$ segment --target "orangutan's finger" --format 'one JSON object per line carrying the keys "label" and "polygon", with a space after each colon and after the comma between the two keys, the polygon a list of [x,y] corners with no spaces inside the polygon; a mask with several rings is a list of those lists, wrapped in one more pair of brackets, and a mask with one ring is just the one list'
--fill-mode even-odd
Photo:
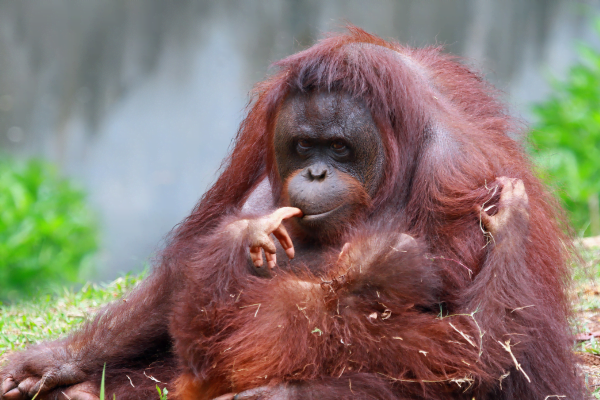
{"label": "orangutan's finger", "polygon": [[274,254],[276,253],[276,247],[274,242],[272,238],[268,235],[262,235],[262,236],[259,241],[260,245],[265,251],[269,253]]}
{"label": "orangutan's finger", "polygon": [[500,198],[501,202],[504,200],[508,197],[512,197],[512,193],[514,189],[514,179],[506,177],[501,177],[497,179],[502,183],[502,186]]}
{"label": "orangutan's finger", "polygon": [[263,249],[259,246],[255,247],[251,247],[250,250],[250,256],[255,267],[260,267],[263,265],[262,250]]}
{"label": "orangutan's finger", "polygon": [[271,215],[271,217],[272,217],[278,221],[277,225],[279,225],[283,219],[284,220],[294,217],[300,217],[304,214],[302,212],[299,208],[293,207],[283,207],[274,211]]}
{"label": "orangutan's finger", "polygon": [[235,395],[234,393],[227,393],[229,394],[225,394],[213,399],[214,400],[233,400]]}
{"label": "orangutan's finger", "polygon": [[265,256],[267,261],[267,265],[269,269],[273,269],[276,265],[276,254],[265,251]]}
{"label": "orangutan's finger", "polygon": [[40,378],[35,377],[30,377],[25,379],[19,383],[18,388],[21,392],[29,397],[33,397],[36,393],[41,392],[44,388],[44,384],[46,380],[43,376],[40,380]]}
{"label": "orangutan's finger", "polygon": [[99,400],[99,396],[95,394],[98,390],[91,382],[84,382],[68,387],[61,392],[67,399],[76,400]]}
{"label": "orangutan's finger", "polygon": [[273,232],[273,234],[279,241],[282,247],[285,251],[287,255],[290,259],[293,259],[295,255],[295,251],[293,245],[293,243],[285,227],[281,223]]}
{"label": "orangutan's finger", "polygon": [[16,388],[17,388],[17,384],[16,383],[12,377],[9,377],[5,379],[4,380],[0,386],[0,395],[3,395],[7,393]]}
{"label": "orangutan's finger", "polygon": [[24,400],[25,398],[18,388],[13,388],[15,389],[12,389],[3,395],[2,399],[9,400]]}
{"label": "orangutan's finger", "polygon": [[493,231],[495,227],[496,221],[495,223],[495,218],[491,216],[481,207],[479,207],[479,213],[481,221],[484,227],[489,231]]}
{"label": "orangutan's finger", "polygon": [[514,186],[514,191],[515,197],[520,198],[522,198],[526,200],[528,199],[523,181],[519,179],[518,178]]}
{"label": "orangutan's finger", "polygon": [[261,387],[250,389],[240,393],[236,394],[233,399],[236,400],[247,400],[263,398],[263,395],[268,394],[271,388],[269,388],[265,386]]}

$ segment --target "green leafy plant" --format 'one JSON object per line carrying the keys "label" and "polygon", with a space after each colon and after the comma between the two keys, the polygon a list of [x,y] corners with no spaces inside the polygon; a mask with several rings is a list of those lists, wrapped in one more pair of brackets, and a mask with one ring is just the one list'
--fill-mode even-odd
{"label": "green leafy plant", "polygon": [[56,171],[49,164],[38,161],[32,161],[20,164],[8,158],[0,158],[0,300],[13,300],[25,294],[31,294],[60,283],[78,281],[82,272],[91,270],[92,256],[97,247],[97,230],[94,217],[86,203],[84,194],[66,180],[59,177]]}
{"label": "green leafy plant", "polygon": [[168,391],[166,387],[161,391],[160,387],[157,384],[156,386],[159,396],[159,400],[168,400],[167,395],[168,395]]}
{"label": "green leafy plant", "polygon": [[[571,68],[565,81],[552,83],[553,92],[548,100],[535,106],[533,110],[539,120],[531,134],[533,157],[542,170],[544,179],[556,189],[563,203],[570,214],[573,226],[585,235],[600,235],[600,210],[598,199],[600,191],[600,53],[588,46],[581,45],[579,49],[582,61]],[[600,34],[600,20],[596,25]]]}

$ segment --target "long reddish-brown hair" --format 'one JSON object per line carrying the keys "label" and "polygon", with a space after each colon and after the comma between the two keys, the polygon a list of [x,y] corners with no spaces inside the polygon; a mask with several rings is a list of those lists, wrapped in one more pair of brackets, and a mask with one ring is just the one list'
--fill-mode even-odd
{"label": "long reddish-brown hair", "polygon": [[[557,221],[563,220],[556,203],[532,172],[532,168],[520,143],[514,140],[519,124],[507,114],[506,107],[496,99],[496,91],[479,76],[457,61],[456,57],[442,53],[440,46],[421,49],[408,48],[392,41],[387,41],[350,25],[347,33],[331,35],[310,48],[275,63],[278,72],[254,88],[248,114],[240,126],[232,152],[223,162],[222,172],[216,183],[209,189],[187,219],[174,232],[174,243],[207,233],[220,217],[239,209],[253,188],[267,175],[277,199],[281,185],[274,163],[272,134],[279,107],[289,93],[315,90],[344,91],[365,102],[380,130],[386,151],[385,177],[373,200],[373,209],[389,214],[389,210],[406,217],[413,233],[432,237],[440,247],[434,250],[456,256],[476,269],[480,262],[481,250],[487,240],[473,221],[478,215],[477,207],[483,204],[494,192],[489,188],[499,175],[523,179],[529,195],[532,219],[531,239],[536,250],[530,253],[543,258],[531,263],[546,271],[541,277],[553,285],[563,283],[567,275],[565,268],[567,255],[563,230]],[[558,267],[555,260],[564,260]]]}
{"label": "long reddish-brown hair", "polygon": [[[384,222],[397,234],[406,232],[426,244],[427,252],[434,255],[440,271],[444,314],[468,316],[478,312],[477,319],[464,317],[472,335],[486,333],[479,338],[483,349],[477,365],[468,370],[478,375],[481,393],[495,393],[497,380],[513,362],[500,341],[519,334],[519,361],[529,366],[534,392],[552,394],[559,389],[578,393],[567,320],[569,305],[563,289],[568,279],[568,239],[561,226],[562,215],[555,201],[536,177],[521,143],[514,139],[519,124],[509,116],[493,89],[476,74],[437,47],[414,49],[386,41],[350,25],[347,33],[332,35],[308,49],[275,63],[279,71],[256,87],[248,114],[240,127],[233,150],[224,163],[222,174],[186,220],[176,229],[164,255],[163,263],[177,265],[194,252],[205,258],[219,247],[214,243],[202,246],[200,239],[209,235],[224,217],[236,213],[262,179],[269,178],[275,200],[280,199],[282,186],[274,160],[273,131],[279,108],[288,95],[300,92],[323,91],[345,92],[367,105],[380,132],[385,149],[385,175],[370,204],[371,221]],[[502,188],[498,187],[498,177],[518,178],[524,183],[528,198],[529,221],[521,226],[507,226],[507,232],[521,242],[499,249],[487,242],[495,239],[487,235],[480,219],[480,207],[497,205]],[[198,262],[189,274],[199,275],[197,286],[207,293],[220,293],[221,298],[207,297],[216,309],[225,309],[232,291],[251,281],[243,295],[249,298],[251,289],[262,299],[270,291],[256,289],[266,285],[277,285],[278,280],[260,280],[212,266],[231,259],[232,250],[226,247],[221,258],[211,255],[209,268]],[[188,355],[193,348],[212,349],[196,336],[201,329],[185,320],[186,316],[202,313],[193,307],[203,302],[186,299],[180,311],[180,352]],[[272,325],[254,325],[255,317],[244,318],[236,306],[231,313],[232,322],[244,321],[236,332],[239,337],[262,340],[261,332]],[[504,388],[507,398],[517,397],[524,379],[513,370],[510,389]],[[237,351],[255,357],[259,348],[247,340],[248,347],[240,346]],[[429,336],[445,343],[451,326],[439,321],[446,331]],[[296,307],[283,297],[264,303],[290,306],[290,314]],[[419,357],[402,360],[406,368],[422,364]],[[296,367],[293,354],[280,363],[292,369]],[[264,354],[272,354],[271,341],[264,341]],[[428,362],[446,353],[433,349]],[[458,354],[447,358],[457,365],[463,363]],[[429,379],[431,370],[416,374],[419,379]],[[243,250],[234,266],[245,265]],[[283,349],[292,346],[288,339],[283,339]],[[434,325],[435,317],[420,314]],[[388,370],[393,371],[398,360],[392,360]],[[487,371],[479,374],[476,370],[480,367]],[[263,367],[259,361],[251,367]],[[537,340],[542,333],[547,340]],[[270,317],[265,304],[264,315]],[[357,322],[351,328],[362,328]],[[211,327],[215,320],[206,320]]]}

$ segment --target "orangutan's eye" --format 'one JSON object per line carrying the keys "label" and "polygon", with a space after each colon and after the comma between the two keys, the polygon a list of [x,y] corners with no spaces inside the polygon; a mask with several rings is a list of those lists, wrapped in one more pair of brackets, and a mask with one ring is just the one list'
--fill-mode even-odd
{"label": "orangutan's eye", "polygon": [[298,148],[301,150],[307,150],[313,147],[313,145],[311,141],[307,139],[300,139],[297,143]]}
{"label": "orangutan's eye", "polygon": [[343,152],[347,148],[344,142],[340,140],[335,140],[331,145],[331,147],[334,151],[339,152]]}

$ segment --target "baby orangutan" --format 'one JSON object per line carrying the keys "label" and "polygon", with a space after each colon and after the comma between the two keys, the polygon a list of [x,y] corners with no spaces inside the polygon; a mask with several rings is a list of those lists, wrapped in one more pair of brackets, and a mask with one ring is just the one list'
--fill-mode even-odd
{"label": "baby orangutan", "polygon": [[[248,281],[229,309],[222,309],[220,314],[227,322],[227,330],[209,341],[219,345],[213,350],[215,363],[209,376],[228,375],[227,384],[241,391],[235,399],[271,398],[275,399],[302,398],[307,395],[318,396],[320,385],[337,388],[337,395],[344,398],[349,390],[376,392],[381,396],[394,398],[396,387],[417,397],[426,393],[433,398],[439,397],[420,385],[417,376],[436,383],[435,390],[445,392],[452,386],[464,390],[474,384],[476,374],[485,376],[486,372],[480,363],[483,341],[476,320],[470,314],[450,314],[442,303],[444,268],[419,240],[382,225],[359,228],[339,252],[332,251],[329,256],[327,275],[319,278],[307,270],[275,271],[273,278]],[[497,181],[498,188],[502,187],[496,215],[490,215],[491,209],[481,209],[483,225],[495,244],[494,257],[504,257],[502,253],[522,244],[528,230],[528,203],[522,180],[501,177]],[[282,224],[285,219],[301,214],[299,210],[287,207],[260,218],[239,220],[228,225],[234,241],[242,240],[248,243],[255,265],[262,264],[261,248],[273,257],[277,249],[269,236],[273,232],[288,255],[294,256],[292,241]],[[202,391],[197,384],[189,383],[190,394]],[[218,399],[234,398],[233,392]],[[185,377],[179,381],[185,387]],[[188,318],[187,327],[194,322]]]}

